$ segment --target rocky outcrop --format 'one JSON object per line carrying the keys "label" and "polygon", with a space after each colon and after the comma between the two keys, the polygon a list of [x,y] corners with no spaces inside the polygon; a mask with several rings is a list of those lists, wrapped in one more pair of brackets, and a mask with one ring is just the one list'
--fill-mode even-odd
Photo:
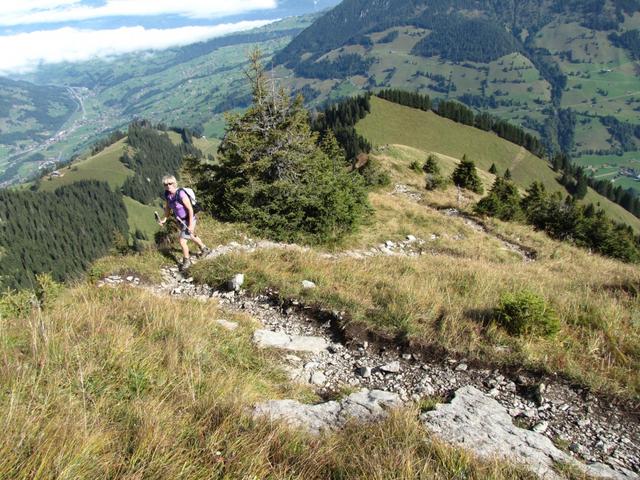
{"label": "rocky outcrop", "polygon": [[308,405],[292,400],[272,400],[256,405],[253,412],[255,418],[265,417],[273,421],[282,421],[292,426],[299,427],[314,433],[318,433],[323,430],[340,428],[349,420],[364,422],[381,419],[386,415],[389,408],[400,407],[402,403],[398,395],[390,392],[363,389],[339,401],[331,401],[314,405]]}
{"label": "rocky outcrop", "polygon": [[553,469],[556,464],[570,464],[594,477],[614,479],[636,479],[640,477],[631,472],[617,472],[602,464],[586,465],[578,462],[569,455],[556,448],[549,438],[537,432],[523,429],[514,425],[507,409],[495,400],[472,386],[466,386],[457,390],[451,403],[437,405],[435,410],[422,414],[421,418],[428,429],[444,440],[470,450],[482,457],[501,457],[524,463],[542,478],[557,479],[563,478]]}

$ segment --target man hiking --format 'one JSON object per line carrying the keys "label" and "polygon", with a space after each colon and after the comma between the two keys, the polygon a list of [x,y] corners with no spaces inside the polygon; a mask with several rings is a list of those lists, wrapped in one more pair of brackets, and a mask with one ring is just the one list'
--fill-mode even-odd
{"label": "man hiking", "polygon": [[205,255],[211,251],[195,233],[196,223],[196,218],[190,197],[184,189],[178,188],[176,178],[173,176],[167,175],[162,178],[164,189],[165,206],[163,219],[159,219],[158,223],[163,226],[172,211],[180,227],[179,241],[183,254],[183,260],[180,268],[184,270],[191,266],[190,253],[187,241],[192,240],[199,246],[201,254]]}

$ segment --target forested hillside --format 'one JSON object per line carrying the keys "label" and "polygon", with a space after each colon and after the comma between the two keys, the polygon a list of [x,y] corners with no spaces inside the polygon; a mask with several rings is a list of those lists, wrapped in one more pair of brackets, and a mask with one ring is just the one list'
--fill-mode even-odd
{"label": "forested hillside", "polygon": [[36,283],[35,276],[40,273],[50,273],[56,281],[66,280],[83,272],[90,263],[107,252],[117,235],[128,238],[127,212],[121,195],[112,191],[106,183],[91,181],[84,181],[60,188],[51,193],[26,191],[0,190],[0,201],[3,205],[0,214],[0,289],[15,288],[33,288]]}
{"label": "forested hillside", "polygon": [[201,157],[201,152],[191,143],[191,137],[188,133],[185,137],[188,141],[175,145],[166,133],[161,133],[154,129],[147,122],[133,122],[128,129],[127,142],[133,153],[125,152],[121,158],[122,163],[128,168],[133,171],[134,175],[126,179],[122,187],[122,193],[144,204],[148,204],[159,198],[162,192],[161,179],[165,174],[177,175],[184,156]]}

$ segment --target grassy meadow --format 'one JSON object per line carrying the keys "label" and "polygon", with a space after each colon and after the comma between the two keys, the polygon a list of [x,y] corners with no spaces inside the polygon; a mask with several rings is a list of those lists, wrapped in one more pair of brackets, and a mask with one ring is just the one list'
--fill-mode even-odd
{"label": "grassy meadow", "polygon": [[52,191],[59,187],[83,180],[97,180],[106,181],[112,189],[117,189],[121,187],[124,182],[128,177],[133,175],[133,172],[120,162],[120,158],[127,148],[126,139],[125,137],[96,154],[84,160],[74,163],[58,171],[64,176],[49,179],[45,176],[40,185],[40,190],[47,191]]}
{"label": "grassy meadow", "polygon": [[[268,250],[227,255],[198,263],[190,272],[197,281],[216,285],[238,272],[245,272],[247,288],[256,293],[273,287],[285,298],[300,298],[308,303],[347,312],[347,322],[418,344],[441,347],[458,356],[498,365],[506,364],[561,374],[595,390],[626,398],[640,398],[640,316],[640,270],[635,266],[608,259],[551,239],[527,226],[486,219],[490,232],[480,231],[469,226],[463,218],[449,217],[433,208],[453,206],[463,210],[470,209],[478,197],[468,193],[459,201],[455,188],[431,192],[422,191],[422,176],[410,168],[416,151],[407,147],[392,146],[373,157],[388,169],[393,186],[369,194],[374,211],[366,226],[341,244],[328,249],[315,248],[307,252]],[[493,314],[502,294],[521,290],[536,292],[556,312],[561,322],[560,332],[552,338],[513,337],[493,322]],[[387,240],[402,241],[409,234],[426,241],[418,248],[423,254],[416,257],[327,258],[324,254],[350,250],[364,251]],[[534,250],[537,254],[536,262],[524,262],[521,255],[506,247],[496,235]],[[400,182],[423,194],[423,199],[417,202],[393,191],[394,182]],[[206,238],[218,226],[212,222],[203,225],[202,236]],[[310,290],[302,289],[301,280],[312,280],[318,287]],[[444,172],[453,167],[441,161]]]}

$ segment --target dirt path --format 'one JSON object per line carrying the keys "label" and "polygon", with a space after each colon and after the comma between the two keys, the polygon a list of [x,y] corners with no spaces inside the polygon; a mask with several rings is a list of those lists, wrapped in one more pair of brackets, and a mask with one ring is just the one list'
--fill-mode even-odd
{"label": "dirt path", "polygon": [[526,157],[527,151],[524,147],[520,147],[520,148],[517,154],[512,163],[511,167],[511,171],[515,171],[515,170],[518,166],[524,159]]}

